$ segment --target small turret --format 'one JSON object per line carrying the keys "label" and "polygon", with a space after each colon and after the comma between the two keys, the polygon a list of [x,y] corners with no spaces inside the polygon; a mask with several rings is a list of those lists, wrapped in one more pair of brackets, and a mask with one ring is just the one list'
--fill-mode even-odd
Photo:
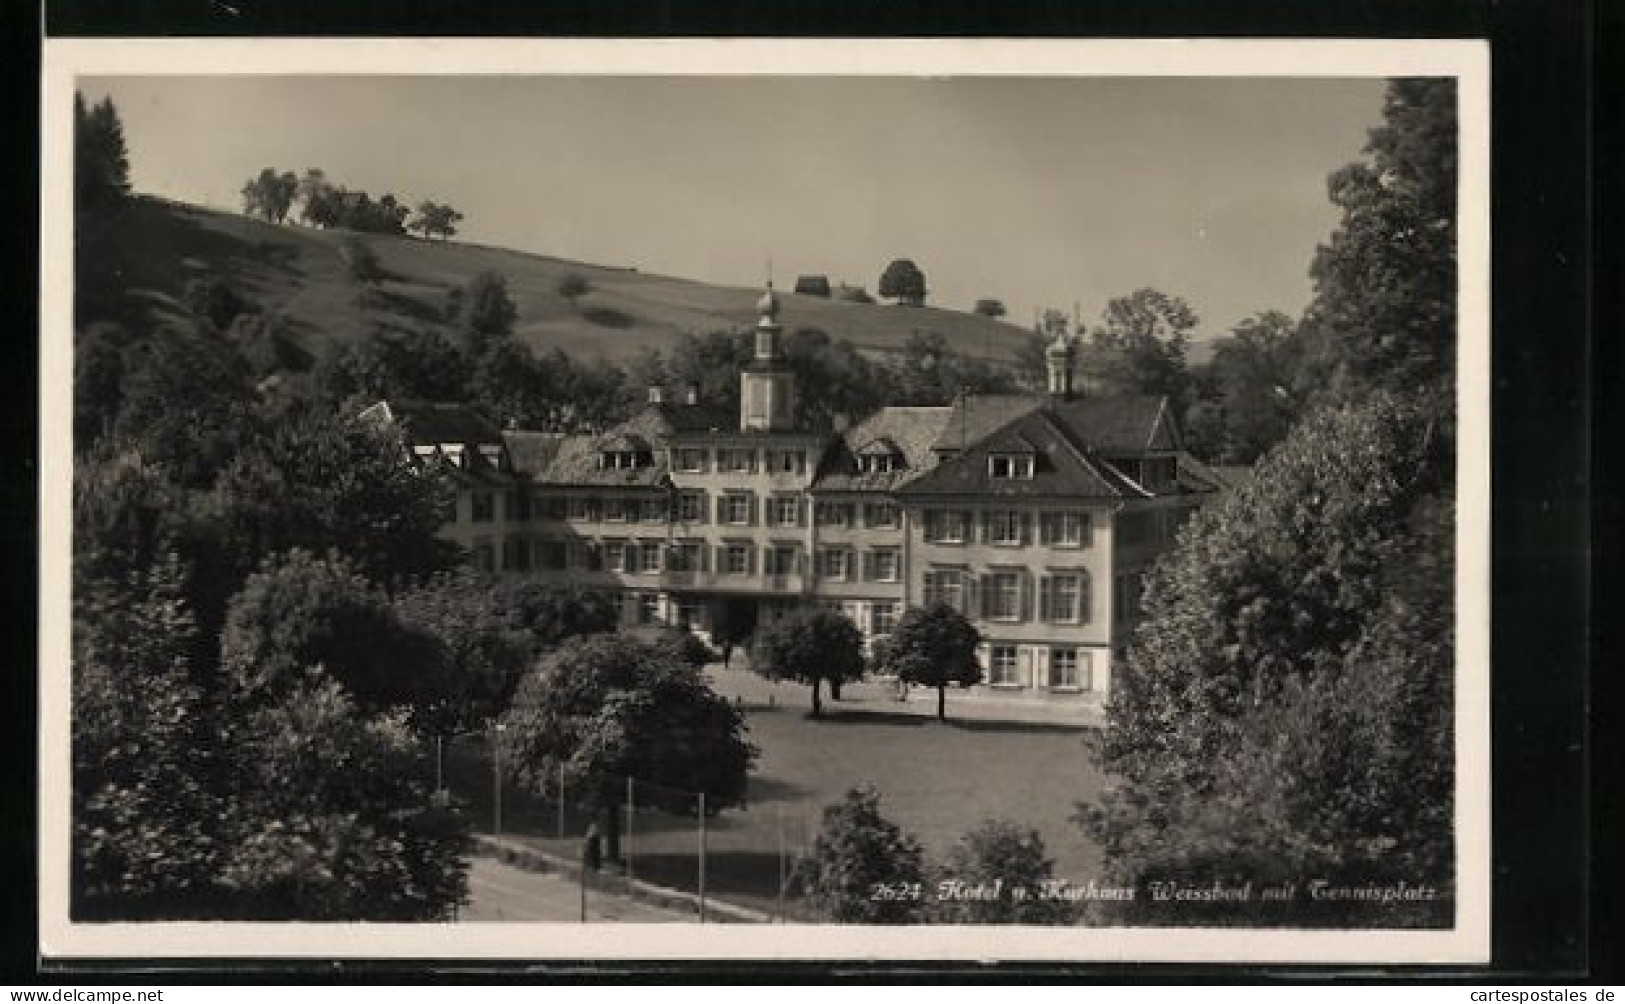
{"label": "small turret", "polygon": [[1076,346],[1074,340],[1063,329],[1058,331],[1055,338],[1045,349],[1045,357],[1047,376],[1047,391],[1053,398],[1068,399],[1074,395],[1074,372],[1076,357]]}

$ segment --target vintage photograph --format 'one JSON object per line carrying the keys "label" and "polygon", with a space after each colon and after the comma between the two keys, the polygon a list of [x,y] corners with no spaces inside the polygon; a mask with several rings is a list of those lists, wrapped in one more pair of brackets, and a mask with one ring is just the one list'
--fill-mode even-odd
{"label": "vintage photograph", "polygon": [[907,954],[907,936],[939,932],[975,957],[1188,957],[1470,960],[1487,951],[1487,639],[1483,54],[1462,43],[1392,43],[1398,58],[1224,45],[1179,57],[1121,46],[1096,67],[1064,46],[950,50],[850,65],[805,44],[689,64],[631,46],[619,64],[379,47],[277,63],[292,45],[187,65],[157,44],[144,64],[91,47],[58,58],[46,107],[63,161],[59,309],[42,334],[59,463],[60,645],[42,645],[44,931],[72,947],[189,930],[212,952],[258,954],[262,927],[341,953],[328,930],[394,932],[359,949],[476,955],[524,930],[536,955],[643,954]]}

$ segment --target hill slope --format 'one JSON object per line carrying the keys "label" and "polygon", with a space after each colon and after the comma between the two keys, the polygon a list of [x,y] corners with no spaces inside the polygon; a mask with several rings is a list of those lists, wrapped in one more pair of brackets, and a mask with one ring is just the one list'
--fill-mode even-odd
{"label": "hill slope", "polygon": [[[721,286],[485,246],[376,235],[356,235],[373,247],[390,278],[369,296],[349,277],[339,249],[347,232],[312,230],[150,198],[135,198],[118,220],[101,232],[81,235],[82,276],[116,278],[121,288],[157,299],[179,297],[191,277],[211,273],[223,276],[313,352],[387,328],[444,326],[449,296],[475,273],[488,268],[504,275],[519,312],[515,332],[535,349],[562,348],[573,356],[626,360],[645,348],[665,348],[682,335],[753,326],[758,289]],[[849,303],[784,292],[781,319],[787,330],[813,326],[874,353],[900,348],[914,331],[939,331],[957,353],[1007,361],[1025,336],[1025,329],[956,311]],[[572,272],[585,277],[593,289],[573,305],[555,292],[561,278]]]}

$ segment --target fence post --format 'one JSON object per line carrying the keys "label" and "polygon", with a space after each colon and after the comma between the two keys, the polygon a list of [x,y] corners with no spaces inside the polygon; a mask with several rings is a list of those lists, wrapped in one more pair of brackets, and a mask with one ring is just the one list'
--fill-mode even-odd
{"label": "fence post", "polygon": [[706,923],[706,808],[705,795],[703,791],[698,794],[699,823],[698,838],[699,851],[698,862],[698,891],[699,923]]}
{"label": "fence post", "polygon": [[559,773],[557,819],[557,835],[560,840],[564,839],[566,832],[566,803],[565,770],[564,764],[561,762],[559,766]]}
{"label": "fence post", "polygon": [[625,835],[625,875],[629,888],[634,876],[633,831],[635,800],[635,786],[634,778],[629,775],[626,782],[626,812]]}
{"label": "fence post", "polygon": [[500,722],[493,726],[492,750],[493,778],[493,836],[501,836],[502,792],[500,750],[500,737],[505,728]]}

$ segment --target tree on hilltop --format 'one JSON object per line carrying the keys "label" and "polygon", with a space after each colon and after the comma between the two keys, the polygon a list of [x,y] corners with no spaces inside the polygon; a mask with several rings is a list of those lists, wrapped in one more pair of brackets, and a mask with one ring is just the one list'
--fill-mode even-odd
{"label": "tree on hilltop", "polygon": [[880,277],[878,289],[880,297],[897,300],[899,305],[923,306],[927,293],[925,275],[911,259],[897,259],[889,263]]}
{"label": "tree on hilltop", "polygon": [[1007,310],[1003,302],[993,298],[983,298],[977,300],[973,309],[974,313],[994,320],[1006,316]]}
{"label": "tree on hilltop", "polygon": [[457,224],[464,220],[464,215],[449,204],[440,204],[430,200],[423,200],[415,209],[416,214],[407,225],[408,229],[421,233],[426,240],[437,234],[445,241],[457,233]]}
{"label": "tree on hilltop", "polygon": [[82,94],[76,91],[74,113],[74,175],[76,208],[81,211],[94,212],[104,211],[121,202],[130,192],[128,153],[121,120],[110,96],[88,108]]}

